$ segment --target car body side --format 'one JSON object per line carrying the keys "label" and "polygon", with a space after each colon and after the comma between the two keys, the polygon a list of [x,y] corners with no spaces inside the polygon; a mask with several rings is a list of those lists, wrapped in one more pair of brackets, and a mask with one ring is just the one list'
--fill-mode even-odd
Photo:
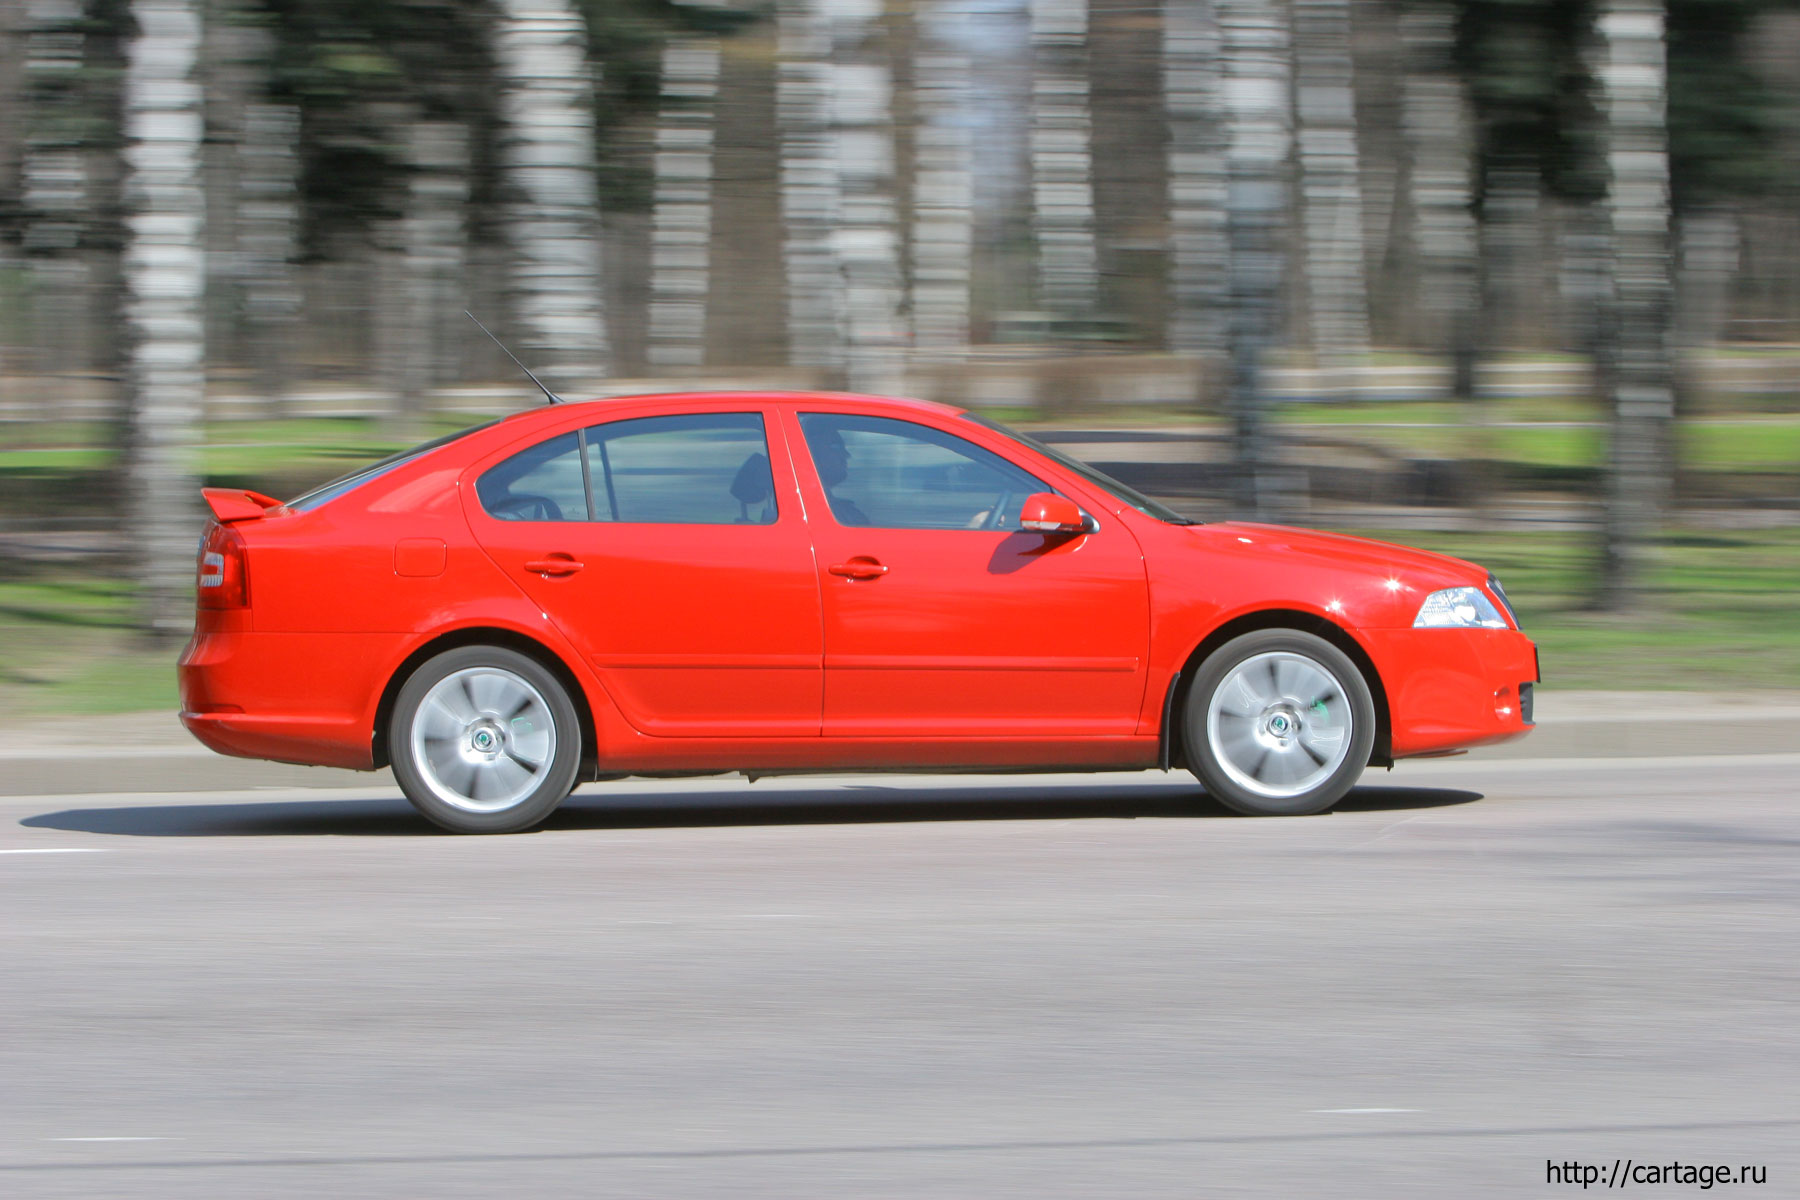
{"label": "car body side", "polygon": [[[1378,762],[1504,740],[1527,731],[1516,691],[1538,677],[1535,648],[1518,629],[1414,629],[1413,620],[1425,595],[1448,586],[1486,587],[1486,572],[1470,563],[1383,543],[1245,523],[1172,526],[1142,513],[1060,465],[942,405],[841,396],[745,393],[635,398],[531,410],[428,453],[314,510],[239,523],[251,568],[247,609],[202,610],[179,669],[184,723],[205,745],[226,754],[356,769],[385,765],[385,711],[412,666],[442,648],[485,641],[529,652],[564,679],[583,714],[584,776],[733,770],[888,769],[1137,769],[1180,760],[1180,691],[1206,653],[1236,633],[1279,624],[1318,633],[1347,651],[1370,678],[1381,730],[1373,757]],[[818,410],[900,418],[953,434],[1011,460],[1073,499],[1100,523],[1092,538],[1127,539],[1142,565],[1147,611],[1117,614],[1144,641],[1137,723],[1127,731],[1072,737],[1065,731],[957,736],[666,736],[631,721],[587,656],[481,544],[475,479],[513,453],[569,430],[641,415],[763,410],[777,495],[806,524],[833,521],[793,413]],[[1058,637],[1054,613],[1046,613],[1044,637]]]}

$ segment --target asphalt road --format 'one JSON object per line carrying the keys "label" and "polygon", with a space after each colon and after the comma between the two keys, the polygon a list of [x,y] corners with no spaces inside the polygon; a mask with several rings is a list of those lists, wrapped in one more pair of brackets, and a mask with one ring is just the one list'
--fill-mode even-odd
{"label": "asphalt road", "polygon": [[[538,834],[473,840],[432,833],[390,790],[17,797],[0,800],[0,1196],[1421,1197],[1572,1195],[1547,1163],[1762,1166],[1768,1181],[1711,1193],[1800,1196],[1800,753],[1645,761],[1459,759],[1374,773],[1334,815],[1257,821],[1224,816],[1183,776],[639,783],[585,789]],[[1697,1195],[1697,1185],[1637,1183],[1636,1192]]]}

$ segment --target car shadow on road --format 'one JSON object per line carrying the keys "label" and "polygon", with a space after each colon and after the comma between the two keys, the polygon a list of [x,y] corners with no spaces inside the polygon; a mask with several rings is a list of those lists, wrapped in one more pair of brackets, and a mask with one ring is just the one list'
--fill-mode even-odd
{"label": "car shadow on road", "polygon": [[[1034,785],[984,783],[915,789],[876,783],[847,783],[830,786],[747,785],[722,779],[717,787],[682,786],[679,790],[639,782],[593,785],[572,795],[542,827],[540,831],[972,821],[1237,818],[1189,781]],[[131,837],[430,836],[440,833],[398,796],[345,799],[139,805],[64,810],[23,818],[26,827]],[[1480,793],[1443,788],[1372,786],[1356,788],[1332,811],[1342,813],[1401,811],[1460,805],[1483,799]]]}

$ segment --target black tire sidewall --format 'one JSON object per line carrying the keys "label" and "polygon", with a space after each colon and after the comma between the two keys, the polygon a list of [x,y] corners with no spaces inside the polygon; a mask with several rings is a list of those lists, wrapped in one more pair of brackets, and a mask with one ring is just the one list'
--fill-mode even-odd
{"label": "black tire sidewall", "polygon": [[[575,786],[582,756],[578,715],[564,685],[538,661],[519,652],[496,646],[466,646],[441,653],[418,666],[398,692],[388,731],[389,760],[397,782],[415,808],[437,826],[457,833],[513,833],[530,829],[547,818]],[[421,701],[433,686],[456,671],[488,666],[518,675],[539,691],[549,708],[555,728],[556,750],[535,791],[512,807],[495,813],[473,813],[451,806],[435,796],[411,760],[411,728]]]}
{"label": "black tire sidewall", "polygon": [[[1360,778],[1372,751],[1376,722],[1373,698],[1366,678],[1346,653],[1325,639],[1293,629],[1264,629],[1241,635],[1214,651],[1197,670],[1183,707],[1183,732],[1189,765],[1209,795],[1237,813],[1256,816],[1307,815],[1323,812],[1339,801]],[[1320,785],[1296,797],[1272,798],[1247,790],[1230,778],[1214,756],[1207,732],[1207,713],[1215,691],[1234,668],[1251,657],[1270,652],[1288,652],[1311,658],[1337,678],[1352,709],[1351,745],[1343,763]]]}

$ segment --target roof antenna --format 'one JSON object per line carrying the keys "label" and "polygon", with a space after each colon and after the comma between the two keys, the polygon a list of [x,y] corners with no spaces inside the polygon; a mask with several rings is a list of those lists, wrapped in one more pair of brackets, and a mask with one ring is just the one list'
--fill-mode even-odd
{"label": "roof antenna", "polygon": [[466,309],[465,314],[516,364],[545,395],[549,403],[554,404],[564,403],[563,399],[554,393],[485,326]]}

